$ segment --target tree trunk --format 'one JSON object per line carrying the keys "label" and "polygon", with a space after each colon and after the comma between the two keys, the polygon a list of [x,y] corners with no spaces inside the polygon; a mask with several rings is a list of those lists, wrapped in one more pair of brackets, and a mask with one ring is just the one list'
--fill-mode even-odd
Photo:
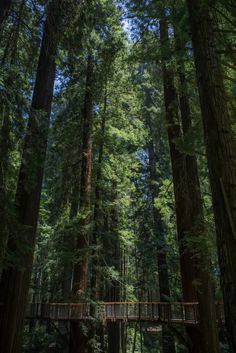
{"label": "tree trunk", "polygon": [[[121,263],[120,242],[119,235],[117,229],[119,222],[119,218],[118,211],[116,205],[114,205],[111,211],[110,220],[110,230],[109,228],[110,236],[110,247],[111,251],[109,254],[108,265],[113,267],[118,273],[121,273]],[[122,323],[116,322],[108,322],[107,326],[108,340],[108,353],[120,353],[122,347],[121,343],[121,339]],[[113,280],[110,284],[107,289],[107,296],[106,300],[110,302],[119,302],[121,299],[121,290],[119,281]],[[116,192],[116,187],[115,183],[113,188]]]}
{"label": "tree trunk", "polygon": [[[210,274],[211,262],[210,255],[208,250],[207,237],[203,211],[203,203],[201,195],[201,191],[198,170],[197,160],[195,155],[186,154],[186,172],[187,178],[189,215],[191,223],[191,236],[197,238],[197,242],[193,254],[193,258],[197,285],[196,288],[199,305],[200,324],[202,348],[204,353],[213,352],[219,352],[219,344],[218,331],[216,319],[216,308],[213,293],[213,286],[211,272]],[[192,117],[187,92],[187,86],[184,63],[181,53],[183,47],[180,36],[176,31],[176,51],[177,57],[180,92],[180,107],[183,131],[183,136],[187,135],[192,125]]]}
{"label": "tree trunk", "polygon": [[9,236],[8,245],[8,251],[17,258],[17,262],[15,266],[9,267],[3,271],[0,285],[1,301],[3,303],[0,321],[0,350],[6,353],[18,353],[20,349],[21,337],[23,328],[24,316],[31,274],[38,216],[43,174],[44,164],[46,153],[47,141],[55,76],[55,58],[57,49],[58,35],[58,26],[61,15],[61,1],[55,1],[49,4],[47,19],[45,23],[36,78],[31,110],[24,147],[18,182],[16,197],[16,209],[18,216],[18,221],[17,234]]}
{"label": "tree trunk", "polygon": [[[105,82],[104,100],[104,104],[102,116],[101,127],[101,132],[100,141],[98,149],[98,157],[96,178],[95,193],[94,211],[93,218],[94,223],[93,234],[93,245],[98,247],[98,240],[99,240],[97,236],[101,228],[102,217],[101,212],[101,188],[102,170],[103,154],[105,139],[106,118],[107,104],[107,82]],[[92,274],[91,286],[93,299],[96,300],[100,298],[98,298],[99,292],[99,273],[98,269],[99,263],[99,255],[96,249],[93,253]]]}
{"label": "tree trunk", "polygon": [[[72,222],[77,217],[80,197],[80,183],[81,175],[80,160],[76,164],[76,170],[72,170],[75,176],[74,182],[72,186],[72,190],[70,200],[70,208],[69,221]],[[73,257],[67,255],[63,262],[63,266],[62,291],[62,297],[65,302],[69,302],[71,299],[72,282],[73,272]],[[64,247],[71,255],[76,247],[76,234],[73,234],[69,239],[67,235],[63,238]],[[81,152],[81,146],[79,146],[78,151],[78,158],[80,158]]]}
{"label": "tree trunk", "polygon": [[108,340],[108,353],[119,353],[121,352],[120,348],[120,327],[121,323],[117,322],[110,322],[107,324]]}
{"label": "tree trunk", "polygon": [[[103,215],[101,211],[101,194],[102,190],[101,188],[102,170],[103,154],[105,139],[106,116],[107,102],[107,82],[105,82],[104,101],[104,105],[102,114],[101,127],[101,132],[99,144],[98,149],[98,156],[96,177],[94,197],[93,227],[92,236],[91,242],[93,247],[91,265],[90,263],[91,279],[90,286],[91,290],[90,294],[93,302],[99,301],[100,289],[100,284],[101,274],[99,271],[100,259],[101,261],[100,254],[98,247],[101,243],[101,240],[98,235],[102,228]],[[93,322],[91,325],[91,337],[96,337],[96,332],[104,334],[104,330],[101,322]],[[91,305],[90,316],[95,317],[96,313],[96,309],[95,305]],[[94,353],[94,347],[89,347],[89,353]]]}
{"label": "tree trunk", "polygon": [[[82,154],[82,158],[80,192],[80,228],[77,239],[77,243],[76,247],[81,253],[79,261],[74,265],[73,282],[73,291],[74,301],[85,301],[87,293],[88,269],[88,249],[90,240],[91,226],[91,188],[92,166],[92,129],[93,107],[93,96],[92,92],[93,86],[93,59],[92,54],[89,54],[87,62],[86,81],[85,95],[83,111],[83,131]],[[71,323],[70,342],[70,353],[81,353],[88,352],[89,346],[88,348],[89,333],[87,336],[83,330],[83,325],[75,322],[76,323]]]}
{"label": "tree trunk", "polygon": [[0,3],[0,32],[2,29],[3,23],[7,17],[9,13],[10,8],[12,3],[12,0],[1,0]]}
{"label": "tree trunk", "polygon": [[[171,295],[169,283],[169,277],[167,261],[166,246],[166,241],[164,233],[164,225],[159,210],[154,206],[155,198],[157,198],[159,194],[158,187],[156,183],[158,180],[157,169],[157,158],[155,152],[154,145],[152,137],[148,149],[149,157],[150,183],[150,187],[152,198],[152,203],[153,221],[154,231],[158,239],[157,257],[158,265],[159,286],[160,294],[160,301],[166,302],[168,297],[169,299]],[[163,353],[175,353],[175,344],[173,336],[165,325],[163,325],[162,330],[163,349]],[[149,123],[150,133],[152,130],[151,122],[149,118]]]}
{"label": "tree trunk", "polygon": [[[186,302],[197,302],[197,294],[194,286],[195,274],[192,258],[192,254],[186,246],[186,237],[191,229],[189,214],[188,203],[187,177],[186,172],[186,164],[185,155],[178,150],[174,141],[177,138],[181,138],[182,136],[178,113],[178,104],[177,95],[174,84],[174,75],[172,71],[168,66],[170,54],[168,31],[168,25],[166,20],[162,19],[160,22],[160,35],[162,50],[162,65],[163,73],[164,95],[166,114],[167,127],[170,150],[172,168],[176,211],[177,231],[180,250],[180,261],[183,296],[183,300]],[[196,353],[201,352],[201,347],[200,334],[197,328],[187,328],[187,332],[190,339],[191,353]]]}
{"label": "tree trunk", "polygon": [[229,338],[232,353],[236,351],[236,252],[236,145],[231,125],[223,79],[222,69],[216,48],[215,35],[214,36],[215,25],[213,16],[210,12],[210,2],[201,0],[196,1],[192,0],[187,0],[189,11],[193,45],[199,89],[201,107],[207,152],[210,181],[212,192],[214,213],[215,217],[219,260],[225,308],[226,322]]}
{"label": "tree trunk", "polygon": [[16,62],[17,59],[18,45],[20,33],[20,29],[23,21],[23,13],[25,5],[25,1],[27,0],[21,0],[21,1],[17,15],[18,18],[17,19],[14,25],[13,32],[13,43],[11,55],[11,64],[17,63]]}
{"label": "tree trunk", "polygon": [[4,117],[0,135],[0,217],[1,221],[0,236],[0,279],[4,263],[4,258],[8,236],[8,218],[9,208],[8,210],[9,203],[7,191],[7,186],[6,182],[8,171],[9,154],[10,134],[10,125],[9,116],[8,112],[4,112]]}

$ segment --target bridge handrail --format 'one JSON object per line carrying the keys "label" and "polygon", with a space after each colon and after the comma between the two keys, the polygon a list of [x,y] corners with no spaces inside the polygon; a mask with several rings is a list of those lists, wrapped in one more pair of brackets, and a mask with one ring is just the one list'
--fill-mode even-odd
{"label": "bridge handrail", "polygon": [[[127,320],[140,321],[156,321],[170,323],[176,323],[197,324],[199,323],[198,302],[187,303],[183,302],[162,302],[158,301],[154,302],[141,302],[128,301],[124,302],[98,302],[93,304],[88,302],[80,303],[35,303],[29,304],[27,318],[38,318],[56,320],[83,320],[88,319],[92,316],[103,321]],[[220,324],[225,321],[224,316],[223,303],[217,302],[217,320]],[[95,306],[97,310],[90,311],[92,306]]]}

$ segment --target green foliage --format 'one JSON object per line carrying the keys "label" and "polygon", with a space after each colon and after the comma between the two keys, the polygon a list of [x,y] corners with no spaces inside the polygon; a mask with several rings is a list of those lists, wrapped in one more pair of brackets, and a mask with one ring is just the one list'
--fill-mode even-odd
{"label": "green foliage", "polygon": [[[87,256],[89,268],[87,301],[94,304],[98,301],[119,300],[149,300],[158,301],[160,297],[158,264],[158,255],[166,253],[171,296],[165,296],[166,301],[182,299],[181,277],[179,265],[179,245],[177,239],[174,190],[170,164],[170,155],[166,130],[159,31],[159,21],[163,16],[163,1],[144,1],[88,0],[79,2],[69,0],[60,40],[59,52],[56,58],[57,72],[46,164],[45,168],[33,272],[29,300],[36,302],[70,301],[74,297],[71,288],[73,266]],[[44,11],[42,1],[26,2],[20,11],[20,0],[13,1],[13,11],[17,16],[8,18],[1,33],[0,58],[0,165],[1,169],[0,178],[0,213],[2,225],[0,256],[7,258],[3,266],[16,266],[24,270],[24,255],[29,249],[23,248],[19,237],[19,251],[5,252],[8,234],[27,236],[27,229],[18,229],[14,206],[16,188],[22,151],[37,63]],[[198,257],[200,252],[212,259],[212,276],[215,282],[216,299],[222,300],[219,278],[211,195],[209,184],[200,109],[185,1],[177,0],[173,9],[173,1],[166,1],[166,15],[169,22],[170,46],[172,57],[167,60],[166,67],[174,73],[173,80],[177,89],[178,101],[184,93],[190,101],[192,125],[185,136],[172,141],[180,152],[197,157],[203,198],[205,224],[204,233],[197,237],[194,229],[185,237],[184,247],[191,250],[193,257]],[[82,154],[83,118],[87,57],[91,51],[94,62],[93,93],[93,157],[91,210],[80,209],[80,183]],[[214,3],[215,15],[219,23],[217,38],[223,66],[228,100],[233,125],[236,132],[234,96],[236,92],[235,77],[235,13],[230,0],[219,0]],[[66,353],[68,335],[66,327],[51,327],[42,322],[35,324],[26,322],[23,352],[27,353],[33,351],[43,353],[54,351]],[[145,353],[162,352],[162,333],[152,334],[145,325],[140,329],[130,324],[127,328],[126,353],[137,353],[141,351]],[[184,60],[187,87],[181,91],[178,75],[179,66],[178,57]],[[82,231],[90,232],[90,244],[81,250],[76,247]],[[98,333],[88,341],[94,353],[103,351]],[[183,52],[176,54],[174,31],[176,25],[184,45]],[[150,176],[150,144],[153,145],[155,157],[155,180]],[[37,151],[32,149],[29,171],[39,162],[35,157]],[[97,275],[99,297],[94,296],[92,284]],[[28,187],[33,189],[36,176],[30,174]],[[159,227],[154,226],[154,211],[160,215]],[[82,330],[89,337],[89,327],[83,323]],[[182,344],[177,344],[178,353],[186,351]],[[35,117],[35,124],[40,124],[42,119],[40,115]],[[227,352],[227,346],[222,342],[222,352]],[[89,217],[90,223],[82,226],[83,221]],[[195,284],[197,288],[201,283],[196,279]],[[134,338],[136,334],[136,346],[134,350]]]}

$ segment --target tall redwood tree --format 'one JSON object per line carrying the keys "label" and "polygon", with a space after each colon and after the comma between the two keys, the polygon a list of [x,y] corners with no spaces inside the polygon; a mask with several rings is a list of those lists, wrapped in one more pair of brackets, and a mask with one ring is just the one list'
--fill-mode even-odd
{"label": "tall redwood tree", "polygon": [[[189,327],[186,328],[190,339],[189,352],[194,353],[202,352],[207,353],[210,351],[215,353],[219,352],[218,335],[216,324],[216,315],[211,283],[209,273],[209,265],[205,259],[205,255],[201,249],[191,249],[188,245],[188,237],[191,236],[197,237],[199,242],[203,233],[203,220],[197,166],[195,158],[187,155],[179,151],[175,143],[175,138],[182,138],[181,125],[179,119],[177,92],[175,88],[174,78],[174,74],[168,63],[170,52],[168,26],[165,16],[160,22],[160,35],[162,50],[164,97],[166,112],[167,127],[169,142],[172,167],[176,209],[176,214],[178,238],[180,247],[180,259],[183,294],[183,298],[185,302],[192,302],[199,301],[200,317],[200,329]],[[186,112],[183,105],[183,95],[181,98],[181,110],[185,131],[188,130]],[[198,287],[194,284],[197,280],[200,284]]]}
{"label": "tall redwood tree", "polygon": [[221,279],[225,307],[226,323],[232,352],[236,352],[236,239],[236,146],[235,137],[232,130],[224,85],[223,74],[217,47],[215,36],[216,24],[214,20],[214,16],[211,12],[211,6],[212,2],[208,0],[187,0],[189,12],[193,46],[199,90],[206,146],[210,180],[211,185],[215,218]]}
{"label": "tall redwood tree", "polygon": [[[88,272],[88,249],[90,242],[92,221],[91,208],[91,193],[92,171],[92,133],[93,111],[93,80],[94,60],[92,55],[90,52],[87,59],[86,80],[84,103],[82,114],[83,120],[82,151],[81,180],[80,181],[80,193],[79,210],[81,218],[80,221],[80,229],[78,232],[76,248],[80,251],[80,257],[74,266],[73,277],[73,300],[82,302],[86,300],[87,296]],[[70,324],[70,353],[83,353],[88,352],[89,347],[88,346],[89,337],[85,333],[80,323],[75,322]]]}
{"label": "tall redwood tree", "polygon": [[55,0],[49,3],[47,11],[47,17],[45,22],[32,101],[30,115],[24,145],[18,181],[15,204],[16,205],[17,225],[15,234],[11,234],[8,240],[7,251],[17,259],[15,263],[3,270],[0,286],[0,301],[4,304],[1,306],[0,327],[0,351],[6,353],[16,353],[20,352],[21,346],[21,342],[27,298],[30,283],[38,217],[45,159],[46,155],[47,143],[55,77],[55,61],[59,37],[59,31],[62,15],[62,0]]}

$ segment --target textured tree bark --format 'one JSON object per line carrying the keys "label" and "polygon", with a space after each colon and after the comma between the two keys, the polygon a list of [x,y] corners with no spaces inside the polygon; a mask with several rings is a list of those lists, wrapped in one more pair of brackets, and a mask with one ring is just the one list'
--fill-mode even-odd
{"label": "textured tree bark", "polygon": [[[86,301],[88,276],[88,252],[87,252],[90,240],[91,228],[91,188],[92,166],[92,131],[93,109],[93,59],[92,54],[88,54],[86,74],[86,83],[84,105],[82,114],[83,119],[82,157],[80,191],[80,201],[79,206],[81,215],[79,235],[78,233],[76,248],[81,252],[79,261],[74,265],[73,278],[73,301]],[[69,349],[70,353],[83,353],[88,352],[89,348],[88,345],[89,335],[84,332],[82,324],[71,322],[70,329],[71,329],[70,336],[70,345]],[[87,327],[89,332],[91,330]]]}
{"label": "textured tree bark", "polygon": [[[178,106],[177,95],[174,84],[174,76],[171,70],[165,65],[165,56],[163,59],[163,72],[164,96],[166,112],[167,126],[170,150],[172,167],[174,187],[176,207],[177,224],[177,228],[179,240],[183,243],[184,235],[189,228],[188,214],[188,210],[186,210],[186,199],[187,195],[186,186],[186,172],[185,155],[178,150],[174,141],[177,138],[183,137],[182,136],[178,113]],[[185,298],[185,300],[190,302],[196,300],[196,293],[192,283],[194,279],[194,272],[190,254],[183,252],[183,246],[181,243],[181,272],[183,279],[183,291]],[[168,26],[166,20],[160,20],[160,26],[161,40],[164,46],[163,50],[166,51],[166,44],[168,40]]]}
{"label": "textured tree bark", "polygon": [[[189,215],[192,229],[191,232],[192,237],[196,237],[198,242],[193,253],[193,259],[194,263],[196,280],[197,284],[196,288],[199,305],[201,339],[203,352],[219,352],[219,341],[217,324],[216,319],[216,308],[213,293],[213,286],[211,272],[210,274],[211,262],[210,255],[208,249],[207,238],[203,210],[203,204],[202,200],[197,160],[195,155],[186,154],[186,170],[188,193],[188,199]],[[187,92],[187,84],[185,74],[185,70],[183,58],[181,54],[183,47],[180,36],[176,32],[176,51],[178,67],[178,71],[180,90],[180,107],[183,131],[183,136],[187,135],[192,125],[192,117]]]}
{"label": "textured tree bark", "polygon": [[236,352],[236,253],[236,152],[236,145],[234,136],[232,131],[226,96],[220,59],[217,52],[214,32],[216,25],[214,22],[214,18],[210,11],[210,1],[195,0],[187,0],[189,12],[192,37],[199,90],[206,146],[210,180],[211,185],[215,218],[221,279],[225,307],[226,323],[231,351]]}
{"label": "textured tree bark", "polygon": [[31,109],[18,181],[16,197],[16,209],[18,217],[18,224],[17,233],[9,237],[8,244],[8,251],[18,258],[15,266],[9,267],[3,271],[0,286],[0,301],[4,304],[1,308],[0,325],[0,350],[5,353],[18,353],[20,348],[24,317],[28,291],[30,282],[38,216],[44,165],[46,153],[47,141],[55,76],[55,58],[57,50],[58,34],[58,28],[61,17],[61,1],[55,1],[49,4],[47,18],[45,24],[40,53]]}
{"label": "textured tree bark", "polygon": [[[194,286],[195,274],[192,258],[192,254],[186,246],[186,237],[191,228],[188,205],[188,191],[187,186],[186,163],[185,155],[178,150],[174,141],[177,138],[181,138],[182,136],[178,113],[178,104],[177,95],[174,83],[174,75],[168,64],[170,56],[168,29],[167,20],[163,19],[160,22],[160,35],[162,50],[162,66],[163,74],[164,96],[166,114],[167,128],[169,143],[171,159],[173,179],[175,198],[177,229],[180,252],[180,261],[183,296],[183,300],[186,302],[197,302],[197,294]],[[201,352],[201,345],[200,332],[195,328],[186,328],[190,341],[190,353],[197,353]]]}
{"label": "textured tree bark", "polygon": [[1,31],[3,24],[9,13],[10,8],[12,3],[12,0],[1,0],[0,3],[0,31]]}
{"label": "textured tree bark", "polygon": [[0,234],[0,279],[1,277],[1,273],[3,268],[6,246],[7,241],[9,232],[8,225],[8,209],[9,203],[8,196],[6,188],[6,182],[8,171],[9,154],[10,134],[10,125],[9,116],[8,112],[4,112],[4,118],[0,135],[0,217],[1,221]]}

